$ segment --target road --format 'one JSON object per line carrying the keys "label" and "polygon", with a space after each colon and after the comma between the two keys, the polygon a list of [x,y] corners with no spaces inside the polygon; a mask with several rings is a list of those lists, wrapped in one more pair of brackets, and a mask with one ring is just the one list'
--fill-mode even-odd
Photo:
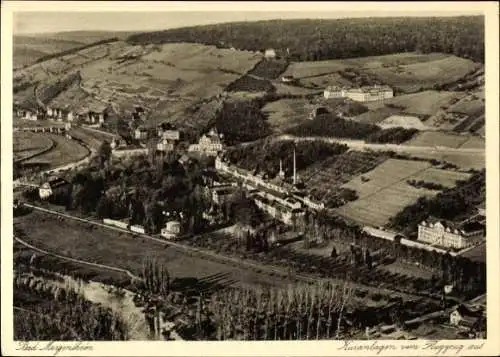
{"label": "road", "polygon": [[417,154],[432,154],[455,155],[459,154],[470,156],[476,156],[479,158],[485,158],[485,149],[479,148],[453,148],[438,146],[416,146],[392,144],[381,144],[367,143],[361,140],[349,140],[333,138],[315,137],[298,137],[290,135],[280,135],[274,138],[277,140],[286,140],[298,142],[299,141],[322,141],[330,143],[346,144],[350,149],[361,150],[386,151],[392,151],[400,153]]}

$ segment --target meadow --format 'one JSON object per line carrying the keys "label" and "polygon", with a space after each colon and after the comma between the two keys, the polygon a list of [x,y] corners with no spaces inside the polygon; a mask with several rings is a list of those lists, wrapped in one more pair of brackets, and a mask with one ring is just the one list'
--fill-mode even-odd
{"label": "meadow", "polygon": [[427,131],[419,134],[404,144],[405,145],[415,146],[434,147],[439,146],[453,148],[458,148],[465,144],[469,140],[470,136],[466,135],[460,135],[452,133],[441,132],[433,131]]}

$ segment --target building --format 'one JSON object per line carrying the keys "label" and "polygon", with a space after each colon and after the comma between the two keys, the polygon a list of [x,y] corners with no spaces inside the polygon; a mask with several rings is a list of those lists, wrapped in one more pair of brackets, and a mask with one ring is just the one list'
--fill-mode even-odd
{"label": "building", "polygon": [[274,200],[263,196],[258,192],[252,196],[257,206],[268,214],[275,219],[279,220],[288,225],[292,225],[296,223],[298,219],[304,217],[305,211],[300,208],[300,203],[296,202],[292,200],[285,200],[285,204],[282,200],[274,199]]}
{"label": "building", "polygon": [[377,85],[373,86],[368,86],[357,88],[344,88],[337,86],[330,86],[325,89],[324,94],[324,99],[339,98],[347,98],[358,102],[362,102],[377,101],[392,98],[394,94],[392,89],[388,86],[384,85],[382,86]]}
{"label": "building", "polygon": [[459,224],[437,219],[433,217],[430,217],[418,225],[418,240],[425,243],[438,246],[456,249],[461,249],[476,245],[482,241],[485,233],[484,225],[477,222],[467,222]]}
{"label": "building", "polygon": [[380,86],[377,85],[373,86],[369,86],[358,88],[352,89],[348,89],[344,91],[344,97],[348,98],[354,101],[362,102],[377,101],[392,98],[393,96],[393,90],[388,86]]}
{"label": "building", "polygon": [[264,53],[264,57],[267,59],[272,59],[276,58],[277,54],[276,56],[276,51],[273,49],[266,49]]}
{"label": "building", "polygon": [[167,139],[162,139],[161,141],[157,143],[157,150],[163,152],[169,152],[174,150],[174,143]]}
{"label": "building", "polygon": [[134,138],[138,140],[146,140],[148,137],[148,131],[147,129],[143,127],[140,127],[136,129],[134,133]]}
{"label": "building", "polygon": [[325,99],[338,98],[342,98],[345,96],[345,92],[344,89],[338,86],[330,86],[326,88],[324,92],[324,97]]}
{"label": "building", "polygon": [[170,123],[163,123],[158,126],[157,131],[158,137],[163,139],[167,139],[173,141],[179,141],[180,139],[180,131],[175,129]]}
{"label": "building", "polygon": [[283,83],[293,83],[295,80],[296,79],[292,76],[283,76],[281,79]]}
{"label": "building", "polygon": [[214,203],[221,205],[228,201],[236,191],[237,190],[237,186],[233,184],[225,184],[223,185],[213,186],[209,188],[208,189],[211,198]]}
{"label": "building", "polygon": [[53,196],[57,196],[64,195],[68,194],[71,187],[71,184],[65,180],[61,178],[56,178],[48,181],[41,185],[39,189],[39,195],[42,200],[48,199]]}
{"label": "building", "polygon": [[222,134],[218,134],[217,129],[212,129],[209,133],[205,134],[199,139],[199,143],[197,144],[190,145],[188,151],[194,151],[202,153],[208,155],[215,156],[223,150],[224,146],[222,142]]}
{"label": "building", "polygon": [[475,325],[478,319],[480,314],[472,311],[463,305],[459,305],[455,310],[450,313],[450,324],[454,326],[470,329]]}
{"label": "building", "polygon": [[180,222],[178,221],[171,221],[167,222],[165,227],[161,229],[161,236],[167,239],[174,239],[178,237],[182,232],[182,226]]}

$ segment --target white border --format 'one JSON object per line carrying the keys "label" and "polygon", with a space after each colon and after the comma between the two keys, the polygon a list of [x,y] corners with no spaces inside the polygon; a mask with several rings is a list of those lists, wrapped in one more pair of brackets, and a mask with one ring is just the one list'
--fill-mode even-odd
{"label": "white border", "polygon": [[[2,236],[1,242],[2,284],[1,308],[2,316],[2,355],[22,355],[26,356],[45,355],[51,351],[16,351],[13,341],[12,320],[12,212],[12,137],[11,133],[12,93],[12,35],[12,12],[17,11],[72,11],[141,11],[281,11],[319,11],[357,12],[364,17],[367,12],[380,15],[407,16],[424,15],[424,12],[454,15],[458,13],[484,14],[486,26],[486,123],[487,206],[487,251],[488,291],[487,298],[488,320],[488,338],[480,351],[463,350],[458,354],[453,350],[439,355],[499,355],[500,351],[500,339],[494,337],[499,328],[499,290],[497,286],[500,270],[499,259],[499,193],[498,189],[499,163],[498,71],[499,67],[498,4],[494,2],[400,2],[296,2],[290,3],[274,2],[121,2],[118,7],[116,2],[49,2],[9,1],[2,3],[2,30],[1,34],[2,58],[1,154]],[[94,348],[92,354],[81,352],[62,353],[58,355],[84,355],[117,356],[142,355],[157,356],[167,355],[178,356],[196,355],[211,356],[258,356],[281,355],[285,356],[332,355],[375,355],[377,351],[346,351],[338,348],[344,343],[333,341],[306,341],[302,342],[111,342],[90,343]],[[386,350],[379,355],[396,356],[422,356],[435,355],[436,351],[421,348],[417,350]],[[440,341],[444,344],[468,346],[479,341]],[[404,341],[387,341],[389,345],[398,346],[409,343]],[[384,345],[384,341],[363,341],[364,344]],[[418,340],[410,342],[424,347],[426,341]]]}

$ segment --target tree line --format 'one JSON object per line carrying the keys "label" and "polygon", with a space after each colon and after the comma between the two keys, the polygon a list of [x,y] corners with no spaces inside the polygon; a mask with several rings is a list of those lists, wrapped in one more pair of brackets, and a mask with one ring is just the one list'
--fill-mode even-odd
{"label": "tree line", "polygon": [[273,48],[282,56],[295,61],[312,61],[349,58],[417,51],[425,53],[438,52],[448,53],[480,62],[484,62],[484,16],[459,16],[457,17],[413,17],[331,19],[287,20],[275,20],[251,22],[239,22],[171,29],[131,35],[127,40],[130,44],[155,44],[179,42],[191,42],[227,48],[233,47],[240,50],[263,51],[268,48]]}
{"label": "tree line", "polygon": [[412,138],[419,131],[415,129],[407,129],[402,127],[398,127],[383,129],[378,126],[373,124],[354,121],[340,118],[331,113],[317,116],[314,120],[311,120],[287,130],[288,134],[305,137],[312,136],[346,138],[358,140],[365,140],[366,142],[386,144],[387,143],[399,144]]}
{"label": "tree line", "polygon": [[314,163],[336,155],[340,155],[348,150],[347,145],[335,144],[329,144],[317,141],[301,142],[263,140],[243,147],[236,147],[228,149],[224,156],[233,164],[248,170],[255,170],[265,173],[271,177],[275,177],[279,172],[279,162],[282,161],[282,168],[287,176],[292,175],[293,165],[293,152],[295,149],[297,170],[302,170]]}

